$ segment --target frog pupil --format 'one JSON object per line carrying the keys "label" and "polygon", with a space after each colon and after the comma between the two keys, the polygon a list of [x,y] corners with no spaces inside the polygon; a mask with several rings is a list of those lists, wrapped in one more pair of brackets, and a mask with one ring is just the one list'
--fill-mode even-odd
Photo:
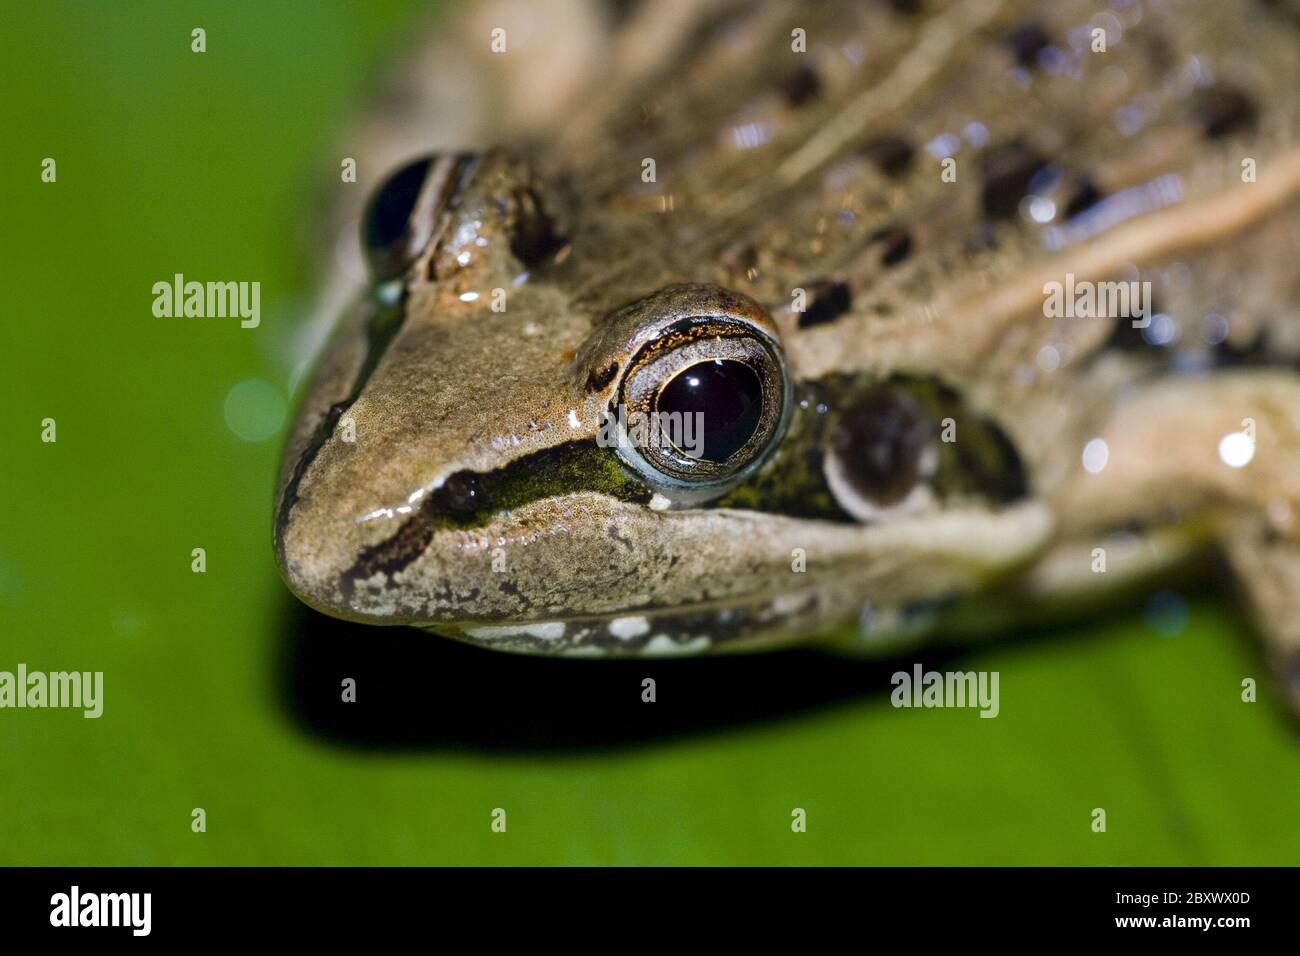
{"label": "frog pupil", "polygon": [[755,371],[746,364],[738,361],[717,359],[691,365],[664,384],[658,396],[657,412],[671,414],[680,413],[683,426],[690,415],[691,428],[698,423],[702,428],[703,447],[699,457],[717,464],[728,460],[750,440],[759,425],[762,408],[762,385]]}

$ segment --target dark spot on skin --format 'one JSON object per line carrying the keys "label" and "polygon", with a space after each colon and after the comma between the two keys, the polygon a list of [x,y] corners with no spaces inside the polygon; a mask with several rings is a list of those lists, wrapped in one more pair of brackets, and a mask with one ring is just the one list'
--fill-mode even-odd
{"label": "dark spot on skin", "polygon": [[802,65],[785,77],[782,83],[782,93],[788,105],[796,108],[804,105],[817,97],[821,89],[821,82],[817,72],[808,66]]}
{"label": "dark spot on skin", "polygon": [[909,232],[900,226],[894,225],[883,228],[869,238],[869,244],[882,243],[881,263],[886,266],[892,266],[904,260],[909,256],[913,246],[913,241]]}
{"label": "dark spot on skin", "polygon": [[982,177],[984,182],[982,201],[985,214],[992,218],[1008,218],[1015,213],[1036,173],[1047,164],[1045,158],[1021,140],[1012,140],[993,149],[984,158],[982,164]]}
{"label": "dark spot on skin", "polygon": [[1238,88],[1225,85],[1200,90],[1193,96],[1191,109],[1193,117],[1209,139],[1216,139],[1252,129],[1257,119],[1256,109],[1251,98]]}
{"label": "dark spot on skin", "polygon": [[914,155],[914,147],[900,136],[884,136],[868,141],[862,148],[863,154],[884,174],[892,178],[901,175],[910,168]]}
{"label": "dark spot on skin", "polygon": [[1026,22],[1015,28],[1006,36],[1005,42],[1019,66],[1030,68],[1035,66],[1038,54],[1050,44],[1050,37],[1038,22]]}
{"label": "dark spot on skin", "polygon": [[901,502],[922,479],[921,457],[934,438],[933,427],[915,401],[903,391],[880,386],[866,393],[843,418],[833,437],[831,446],[843,468],[846,477],[858,493],[875,504],[885,507]]}
{"label": "dark spot on skin", "polygon": [[897,14],[908,15],[914,15],[921,12],[924,5],[922,0],[883,0],[884,4]]}
{"label": "dark spot on skin", "polygon": [[611,362],[602,368],[594,370],[588,375],[586,386],[589,393],[602,390],[609,385],[617,373],[619,367],[617,362]]}
{"label": "dark spot on skin", "polygon": [[[520,607],[525,610],[530,610],[534,607],[534,603],[531,598],[524,594],[514,582],[509,580],[504,580],[499,583],[498,587],[501,592],[517,599]],[[450,596],[444,600],[451,600]]]}
{"label": "dark spot on skin", "polygon": [[1064,217],[1068,220],[1082,213],[1094,205],[1103,198],[1101,193],[1092,181],[1086,177],[1081,177],[1075,185],[1065,206]]}
{"label": "dark spot on skin", "polygon": [[848,285],[842,282],[827,280],[817,280],[805,286],[809,301],[805,310],[799,317],[798,324],[800,329],[832,321],[848,311],[852,304],[852,295]]}

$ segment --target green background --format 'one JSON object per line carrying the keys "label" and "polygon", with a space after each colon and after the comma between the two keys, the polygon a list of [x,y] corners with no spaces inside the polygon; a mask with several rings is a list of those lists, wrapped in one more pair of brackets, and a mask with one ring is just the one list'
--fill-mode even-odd
{"label": "green background", "polygon": [[[316,728],[283,692],[285,597],[268,546],[271,485],[283,429],[263,441],[244,441],[231,428],[273,427],[290,378],[289,344],[314,290],[312,228],[337,176],[345,120],[363,106],[370,77],[422,13],[411,3],[4,3],[3,185],[4,339],[4,514],[0,550],[0,670],[103,670],[106,712],[96,721],[72,711],[0,710],[0,864],[832,863],[1293,864],[1300,861],[1300,751],[1244,621],[1226,604],[1198,598],[1181,633],[1162,637],[1141,614],[968,653],[963,666],[1001,672],[1001,716],[983,721],[972,711],[895,711],[879,690],[734,726],[565,750],[443,745],[378,747]],[[153,318],[151,285],[176,274],[262,282],[262,326],[250,332],[231,320]],[[1260,702],[1240,701],[1242,677],[1260,678]],[[508,809],[508,833],[490,832],[492,808]],[[207,29],[208,52],[190,53],[192,27]],[[57,183],[40,182],[41,159],[57,159]],[[791,808],[807,809],[808,832],[791,832]],[[57,444],[40,442],[43,418],[57,419]],[[190,572],[193,547],[206,548],[207,573]],[[193,807],[207,810],[207,833],[190,832]],[[1108,832],[1091,832],[1092,808],[1107,810]],[[713,692],[722,699],[746,690],[720,680]],[[392,641],[392,632],[367,630],[357,640]],[[230,400],[233,385],[261,382]]]}

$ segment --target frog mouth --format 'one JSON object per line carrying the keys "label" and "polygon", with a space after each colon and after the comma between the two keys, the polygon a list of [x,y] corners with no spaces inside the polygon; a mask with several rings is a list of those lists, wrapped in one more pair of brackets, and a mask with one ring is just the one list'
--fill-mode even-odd
{"label": "frog mouth", "polygon": [[[1019,506],[994,515],[980,509],[915,517],[874,527],[823,525],[825,569],[797,581],[773,570],[759,579],[749,575],[712,589],[685,576],[676,601],[635,589],[617,590],[637,565],[617,566],[580,586],[546,592],[551,577],[593,552],[587,540],[559,564],[542,563],[516,580],[490,577],[485,565],[476,563],[478,578],[451,577],[465,561],[456,541],[441,540],[443,551],[431,556],[428,576],[406,579],[374,578],[353,592],[350,600],[335,599],[321,610],[359,622],[411,626],[490,649],[544,656],[678,656],[768,649],[848,636],[855,647],[893,644],[893,631],[909,631],[941,597],[970,590],[1021,565],[1050,534],[1051,518],[1038,504]],[[718,512],[708,528],[691,527],[695,537],[671,538],[680,551],[696,555],[693,545],[752,531],[752,516],[742,512]],[[765,545],[781,559],[808,531],[802,522],[788,518]],[[540,590],[521,594],[522,582],[534,580]],[[697,562],[716,569],[715,555],[707,554]],[[636,515],[655,525],[668,519]],[[919,577],[906,569],[929,568]]]}
{"label": "frog mouth", "polygon": [[515,623],[461,623],[426,625],[426,629],[442,635],[495,650],[536,655],[611,657],[642,656],[679,656],[760,650],[777,643],[788,643],[789,634],[807,629],[820,610],[818,589],[813,585],[775,597],[692,604],[664,609],[640,609],[624,612]]}

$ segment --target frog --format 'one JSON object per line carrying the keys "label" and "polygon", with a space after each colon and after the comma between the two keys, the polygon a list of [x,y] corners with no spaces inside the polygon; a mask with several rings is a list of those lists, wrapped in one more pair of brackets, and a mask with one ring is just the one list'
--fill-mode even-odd
{"label": "frog", "polygon": [[[453,9],[399,64],[348,141],[359,181],[343,185],[325,314],[333,327],[305,384],[280,467],[272,519],[275,560],[290,591],[315,610],[356,623],[409,626],[497,651],[603,659],[759,652],[805,644],[848,655],[897,655],[939,634],[960,640],[1106,609],[1190,570],[1240,596],[1255,621],[1282,700],[1300,707],[1300,293],[1293,257],[1300,231],[1300,15],[1286,3],[979,0],[622,3],[501,1]],[[630,440],[627,412],[651,422],[699,422],[695,442]]]}

